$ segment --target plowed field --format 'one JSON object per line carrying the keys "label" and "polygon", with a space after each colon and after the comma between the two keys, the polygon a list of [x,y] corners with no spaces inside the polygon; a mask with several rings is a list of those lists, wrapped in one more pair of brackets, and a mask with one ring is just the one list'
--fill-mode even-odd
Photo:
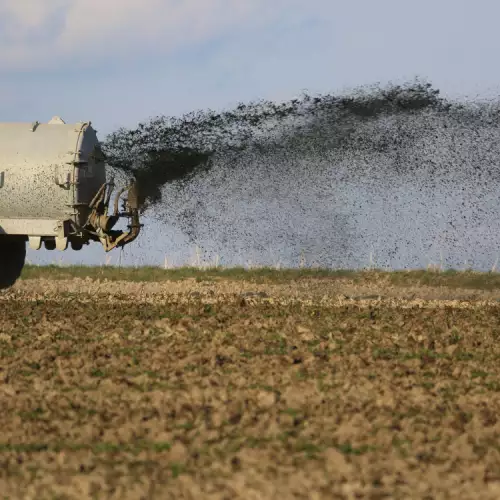
{"label": "plowed field", "polygon": [[0,295],[0,491],[5,498],[58,499],[112,498],[117,499],[240,499],[407,498],[500,499],[500,294],[494,286],[439,282],[439,287],[409,278],[400,282],[381,276],[357,280],[350,276],[303,277],[251,280],[201,276],[197,278],[151,281],[35,277],[18,281],[14,288]]}

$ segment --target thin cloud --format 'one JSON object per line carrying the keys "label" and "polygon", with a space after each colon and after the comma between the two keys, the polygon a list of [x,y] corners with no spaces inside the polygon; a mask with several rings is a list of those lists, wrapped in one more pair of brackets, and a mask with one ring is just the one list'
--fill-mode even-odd
{"label": "thin cloud", "polygon": [[[56,67],[75,60],[84,65],[107,58],[122,59],[148,52],[165,53],[190,45],[206,41],[218,36],[247,29],[254,29],[312,6],[299,0],[184,0],[83,0],[0,0],[0,62],[3,71]],[[312,0],[312,3],[323,4],[323,0]]]}

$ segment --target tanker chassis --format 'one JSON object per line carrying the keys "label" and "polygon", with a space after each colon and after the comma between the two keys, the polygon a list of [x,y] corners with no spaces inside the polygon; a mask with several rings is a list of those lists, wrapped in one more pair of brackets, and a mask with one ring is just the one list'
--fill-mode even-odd
{"label": "tanker chassis", "polygon": [[[116,195],[112,214],[110,210],[111,197],[115,186],[113,180],[107,181],[105,160],[97,135],[90,122],[67,124],[56,115],[47,123],[0,123],[0,289],[10,288],[19,277],[25,264],[27,243],[34,251],[44,247],[49,250],[65,250],[69,247],[78,250],[94,241],[102,244],[106,252],[132,242],[140,233],[138,198],[134,181],[129,187],[120,189]],[[127,230],[115,230],[115,225],[122,217],[128,221]]]}

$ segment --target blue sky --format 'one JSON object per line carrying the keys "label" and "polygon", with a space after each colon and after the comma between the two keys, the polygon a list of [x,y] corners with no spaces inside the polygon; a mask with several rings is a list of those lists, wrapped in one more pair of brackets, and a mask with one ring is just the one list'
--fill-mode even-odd
{"label": "blue sky", "polygon": [[276,0],[269,2],[262,0],[145,0],[141,1],[95,0],[0,0],[0,114],[3,120],[47,120],[56,113],[69,120],[91,119],[103,135],[122,125],[131,126],[154,114],[178,114],[195,108],[232,106],[235,102],[258,98],[287,99],[308,88],[311,92],[326,92],[377,81],[404,80],[420,74],[451,93],[472,93],[496,87],[500,74],[496,60],[500,47],[496,24],[500,6],[495,0],[449,0],[412,2],[392,0]]}
{"label": "blue sky", "polygon": [[500,10],[499,0],[421,0],[414,2],[402,0],[157,0],[0,0],[0,121],[45,121],[58,114],[68,121],[91,120],[102,138],[117,127],[130,126],[157,114],[180,114],[194,109],[230,107],[238,102],[261,98],[283,100],[298,95],[304,90],[311,92],[331,92],[369,83],[407,80],[419,76],[428,79],[449,95],[474,95],[478,93],[498,93],[500,40],[497,27]]}

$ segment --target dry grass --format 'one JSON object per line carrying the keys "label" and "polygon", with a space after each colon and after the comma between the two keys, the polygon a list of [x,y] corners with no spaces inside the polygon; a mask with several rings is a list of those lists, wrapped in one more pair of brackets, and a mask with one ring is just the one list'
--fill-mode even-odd
{"label": "dry grass", "polygon": [[[28,268],[24,277],[13,289],[0,295],[0,427],[0,491],[8,498],[229,499],[348,498],[500,498],[500,371],[499,367],[500,297],[493,286],[497,275],[402,273],[396,277],[388,273],[288,274],[230,272],[225,276],[214,270],[194,275],[178,273],[174,282],[170,271],[126,270],[137,275],[134,283],[120,269],[98,269],[97,280],[58,276],[58,280],[49,279],[51,271]],[[150,281],[148,272],[164,272],[160,281]],[[30,272],[50,273],[30,280]]]}

